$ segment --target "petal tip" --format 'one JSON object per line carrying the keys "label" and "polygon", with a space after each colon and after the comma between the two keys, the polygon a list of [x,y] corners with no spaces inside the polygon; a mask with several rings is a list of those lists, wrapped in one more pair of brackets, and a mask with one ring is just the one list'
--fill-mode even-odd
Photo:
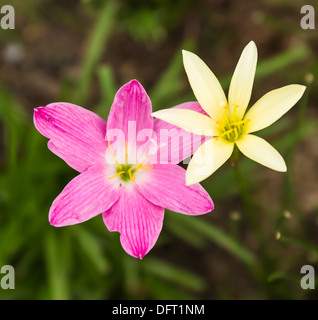
{"label": "petal tip", "polygon": [[194,53],[183,49],[182,51],[183,61],[185,62],[190,61],[192,61],[188,59],[198,58],[198,56]]}
{"label": "petal tip", "polygon": [[172,112],[168,109],[161,109],[163,110],[159,110],[151,113],[151,116],[164,121],[167,121],[167,115],[166,117],[167,113],[169,116],[169,111],[170,113]]}
{"label": "petal tip", "polygon": [[62,227],[74,224],[75,222],[76,224],[75,220],[65,218],[65,217],[57,207],[55,201],[54,201],[49,211],[48,218],[50,225],[54,226],[55,227]]}
{"label": "petal tip", "polygon": [[33,121],[36,129],[40,132],[41,132],[40,130],[41,124],[41,120],[43,116],[44,107],[38,107],[33,109]]}
{"label": "petal tip", "polygon": [[125,252],[131,256],[132,257],[140,260],[144,260],[143,259],[148,252],[149,251],[151,250],[143,250],[139,252],[140,251],[131,250],[122,245],[123,248]]}
{"label": "petal tip", "polygon": [[[206,214],[209,213],[214,210],[214,205],[213,201],[207,191],[203,189],[205,194],[203,195],[204,197],[202,203],[203,201],[205,202],[204,209],[202,212],[202,214]],[[201,187],[202,187],[199,183],[197,184]]]}
{"label": "petal tip", "polygon": [[207,200],[206,198],[207,202],[204,210],[201,211],[201,214],[207,214],[213,211],[214,209],[214,204],[211,198],[209,197]]}
{"label": "petal tip", "polygon": [[[293,84],[289,86],[292,87],[295,91],[297,90],[302,96],[303,94],[307,88],[307,86],[298,84]],[[287,85],[286,87],[288,87]]]}
{"label": "petal tip", "polygon": [[213,211],[215,207],[213,202],[211,198],[210,198],[208,210],[210,211],[206,211],[208,212],[206,213],[211,212]]}
{"label": "petal tip", "polygon": [[45,107],[41,106],[39,107],[37,107],[33,109],[34,113],[34,115],[39,114],[39,112]]}
{"label": "petal tip", "polygon": [[51,214],[49,214],[49,220],[48,218],[50,225],[51,225],[55,227],[58,227],[59,226],[58,222],[56,218],[56,216],[51,216]]}
{"label": "petal tip", "polygon": [[134,86],[141,86],[141,84],[138,80],[134,79],[133,79],[127,83]]}
{"label": "petal tip", "polygon": [[55,226],[53,227],[57,227],[61,226],[61,221],[59,220],[62,220],[58,218],[58,214],[56,212],[54,206],[53,208],[54,203],[55,202],[53,202],[51,207],[49,211],[48,218],[50,225]]}
{"label": "petal tip", "polygon": [[283,164],[279,171],[282,172],[287,172],[287,167],[285,163],[284,162],[284,166]]}
{"label": "petal tip", "polygon": [[186,50],[183,49],[182,52],[183,61],[186,61],[187,59],[191,59],[191,57],[196,57],[196,53],[195,55],[193,52]]}
{"label": "petal tip", "polygon": [[186,174],[186,186],[190,186],[197,183],[201,182],[204,179],[199,180],[201,179],[198,179],[198,177],[191,175]]}
{"label": "petal tip", "polygon": [[303,85],[299,85],[303,95],[303,93],[304,93],[307,88],[307,86]]}
{"label": "petal tip", "polygon": [[248,49],[253,50],[257,55],[257,48],[256,44],[252,39],[246,46],[245,48]]}
{"label": "petal tip", "polygon": [[123,85],[118,91],[117,94],[120,93],[120,94],[125,96],[127,93],[128,92],[136,92],[140,93],[141,92],[145,92],[145,90],[141,83],[137,80],[135,79],[133,79]]}
{"label": "petal tip", "polygon": [[184,49],[182,49],[182,54],[185,55],[189,53],[190,53],[190,52]]}
{"label": "petal tip", "polygon": [[256,48],[256,44],[252,39],[248,44],[248,45],[255,46]]}

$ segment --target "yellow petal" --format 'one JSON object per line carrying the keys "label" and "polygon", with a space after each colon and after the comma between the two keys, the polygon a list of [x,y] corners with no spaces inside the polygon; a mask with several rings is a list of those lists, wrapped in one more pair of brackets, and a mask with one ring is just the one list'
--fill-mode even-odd
{"label": "yellow petal", "polygon": [[191,110],[179,109],[174,108],[172,109],[166,109],[162,110],[152,113],[152,117],[153,116],[192,133],[198,134],[202,135],[213,136],[213,128],[217,128],[214,120],[207,116],[195,111]]}
{"label": "yellow petal", "polygon": [[238,106],[236,110],[236,115],[238,119],[242,119],[247,107],[250,100],[254,79],[257,61],[257,48],[254,42],[252,40],[244,49],[241,55],[232,77],[229,89],[229,111],[231,115],[235,106]]}
{"label": "yellow petal", "polygon": [[283,172],[288,171],[284,160],[277,150],[271,146],[268,142],[261,138],[254,135],[247,134],[240,140],[236,141],[236,143],[241,152],[247,157],[261,164],[274,170]]}
{"label": "yellow petal", "polygon": [[183,50],[183,61],[186,72],[191,86],[193,90],[195,96],[198,101],[202,107],[210,117],[217,121],[221,120],[224,112],[224,108],[227,104],[227,100],[223,90],[217,78],[204,62],[196,55],[188,51]]}
{"label": "yellow petal", "polygon": [[250,120],[246,125],[246,133],[254,132],[262,129],[270,125],[277,120],[283,115],[291,108],[295,105],[302,96],[306,88],[306,87],[301,85],[293,84],[274,90],[273,90],[266,94],[254,104],[251,108],[246,114],[244,118]]}
{"label": "yellow petal", "polygon": [[234,143],[227,142],[227,141],[221,138],[219,139],[212,138],[201,145],[198,149],[194,154],[187,168],[186,175],[186,185],[190,185],[201,181],[207,178],[219,168],[231,155],[234,147]]}

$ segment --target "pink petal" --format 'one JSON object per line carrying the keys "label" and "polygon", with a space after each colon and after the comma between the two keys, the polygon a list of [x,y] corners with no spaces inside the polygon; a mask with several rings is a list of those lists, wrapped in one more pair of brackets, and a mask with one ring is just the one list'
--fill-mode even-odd
{"label": "pink petal", "polygon": [[45,107],[41,107],[34,109],[34,125],[41,134],[50,139],[48,143],[48,148],[54,153],[64,160],[67,164],[77,171],[82,172],[92,165],[103,162],[107,144],[105,140],[106,128],[106,122],[93,112],[75,105],[67,103],[52,103]]}
{"label": "pink petal", "polygon": [[51,224],[57,227],[76,224],[88,220],[97,215],[109,209],[116,201],[120,193],[120,188],[116,187],[111,181],[107,179],[108,175],[104,166],[92,166],[86,171],[80,174],[70,181],[60,194],[54,201],[50,209],[49,216],[49,220]]}
{"label": "pink petal", "polygon": [[186,170],[177,165],[169,164],[164,165],[154,165],[152,169],[148,170],[147,178],[140,182],[139,184],[136,178],[136,184],[137,188],[143,196],[156,205],[163,207],[176,212],[191,215],[198,215],[208,213],[214,209],[213,203],[209,195],[199,183],[188,186],[185,183],[185,176]]}
{"label": "pink petal", "polygon": [[143,141],[138,141],[137,136],[143,129],[150,138],[151,136],[151,131],[153,127],[153,119],[151,115],[152,107],[150,99],[142,85],[136,80],[132,80],[120,88],[116,94],[108,117],[107,128],[107,140],[114,141],[118,131],[124,136],[120,142],[119,149],[123,146],[126,140],[128,147],[128,154],[131,147],[136,153],[136,148],[146,143]]}
{"label": "pink petal", "polygon": [[[153,141],[155,141],[158,147],[157,152],[150,157],[150,162],[154,163],[163,164],[172,163],[177,164],[191,156],[199,147],[202,143],[211,138],[191,133],[173,125],[159,119],[154,119],[154,132]],[[195,111],[207,115],[198,102],[188,102],[172,107],[179,109],[186,109]]]}
{"label": "pink petal", "polygon": [[135,190],[124,189],[118,201],[107,211],[103,213],[104,222],[109,231],[117,231],[121,234],[120,239],[122,246],[127,253],[135,257],[140,259],[149,252],[156,242],[162,228],[164,213],[164,208],[159,207],[151,203]]}

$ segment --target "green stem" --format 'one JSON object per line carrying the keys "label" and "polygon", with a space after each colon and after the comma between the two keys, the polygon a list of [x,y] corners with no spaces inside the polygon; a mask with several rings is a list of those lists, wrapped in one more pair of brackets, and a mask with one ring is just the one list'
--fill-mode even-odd
{"label": "green stem", "polygon": [[[259,244],[263,243],[263,235],[261,231],[261,227],[255,215],[254,205],[252,199],[249,194],[248,190],[242,171],[240,164],[239,157],[240,156],[239,149],[235,146],[234,150],[231,157],[231,163],[234,170],[236,179],[238,184],[239,191],[244,205],[244,211],[246,214],[249,225],[255,239],[257,239]],[[265,290],[269,292],[270,288],[268,288],[266,267],[264,267],[268,261],[267,254],[260,244],[260,248],[261,253],[262,261],[256,265],[249,268],[254,277],[258,282]]]}
{"label": "green stem", "polygon": [[252,211],[252,202],[248,194],[247,188],[246,185],[242,172],[239,160],[239,151],[237,147],[236,146],[231,157],[231,164],[234,169],[236,179],[238,184],[239,190],[240,193],[245,207],[245,209],[248,213],[249,215]]}
{"label": "green stem", "polygon": [[244,210],[246,213],[248,219],[253,231],[259,234],[258,232],[260,228],[256,218],[254,214],[253,202],[248,192],[248,191],[242,171],[239,160],[239,149],[235,146],[233,153],[231,157],[231,163],[234,170],[236,179],[238,184],[239,191],[244,205]]}

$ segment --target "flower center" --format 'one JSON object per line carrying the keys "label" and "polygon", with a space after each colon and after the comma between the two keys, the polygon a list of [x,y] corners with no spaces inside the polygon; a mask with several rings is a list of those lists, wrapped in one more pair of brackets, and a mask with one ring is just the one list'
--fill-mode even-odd
{"label": "flower center", "polygon": [[112,179],[116,177],[120,177],[120,179],[124,182],[132,181],[133,183],[135,180],[135,176],[140,169],[152,169],[153,165],[149,166],[151,167],[143,166],[147,159],[142,162],[139,164],[129,164],[127,163],[128,157],[127,147],[127,143],[125,141],[125,162],[124,164],[120,164],[117,160],[110,146],[109,140],[108,142],[108,146],[110,150],[111,154],[115,161],[117,165],[116,172],[116,174],[108,178],[108,179]]}
{"label": "flower center", "polygon": [[214,138],[218,139],[222,137],[229,141],[230,142],[234,142],[238,140],[244,132],[244,127],[246,123],[250,121],[249,119],[243,120],[238,120],[236,117],[236,111],[239,106],[237,104],[234,108],[233,114],[230,117],[228,114],[228,107],[227,104],[224,108],[225,110],[221,121],[217,121],[219,128],[220,135]]}

